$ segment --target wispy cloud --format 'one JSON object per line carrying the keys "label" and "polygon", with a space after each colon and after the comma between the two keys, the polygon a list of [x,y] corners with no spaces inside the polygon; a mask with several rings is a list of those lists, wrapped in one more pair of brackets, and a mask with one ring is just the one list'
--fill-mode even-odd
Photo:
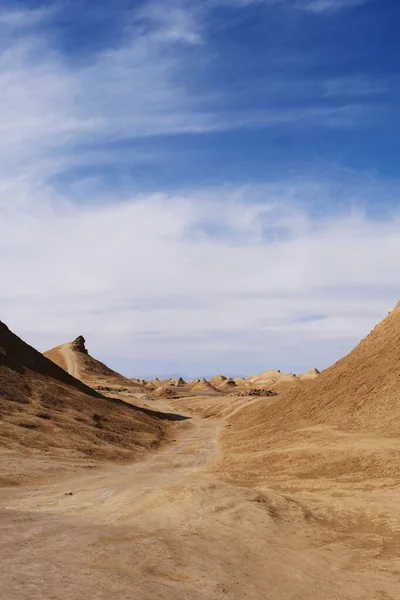
{"label": "wispy cloud", "polygon": [[142,5],[139,10],[134,11],[134,18],[135,22],[147,27],[149,32],[156,31],[159,38],[174,42],[183,42],[191,45],[199,44],[203,42],[201,30],[201,24],[198,18],[198,7],[196,10],[196,5],[188,2],[171,2],[166,11],[165,3],[158,0],[152,0]]}
{"label": "wispy cloud", "polygon": [[372,1],[370,0],[208,0],[208,4],[214,5],[222,5],[234,7],[244,8],[251,5],[264,4],[270,6],[275,6],[287,8],[293,8],[305,10],[312,13],[319,14],[331,14],[346,9],[357,7]]}
{"label": "wispy cloud", "polygon": [[370,1],[371,0],[306,0],[298,3],[299,6],[305,10],[317,14],[332,14],[344,9],[348,9],[358,7]]}
{"label": "wispy cloud", "polygon": [[322,93],[327,97],[362,97],[375,96],[385,94],[390,90],[390,86],[386,80],[370,78],[360,75],[357,76],[328,79],[322,83],[323,89]]}
{"label": "wispy cloud", "polygon": [[[203,48],[197,48],[202,39],[202,31],[194,12],[183,5],[174,7],[166,12],[158,3],[151,3],[133,15],[131,26],[120,42],[77,63],[69,61],[54,44],[54,38],[39,29],[35,32],[31,11],[3,14],[5,22],[30,23],[33,29],[28,36],[9,36],[0,58],[0,86],[4,93],[0,97],[0,172],[15,172],[23,162],[26,171],[43,165],[47,169],[57,169],[62,162],[65,168],[69,161],[76,161],[79,152],[84,162],[88,146],[103,141],[175,134],[200,133],[232,129],[276,125],[288,123],[350,126],[355,123],[362,113],[357,105],[325,106],[308,105],[279,107],[275,101],[268,107],[268,85],[265,94],[266,104],[263,108],[232,107],[224,91],[214,85],[211,89],[200,81],[193,83],[188,75],[196,65]],[[42,9],[34,13],[37,21],[50,15]],[[181,49],[181,42],[189,45],[189,53]],[[273,79],[269,85],[273,89]]]}
{"label": "wispy cloud", "polygon": [[[40,159],[47,167],[55,162],[60,152],[64,161],[76,159],[78,153],[87,151],[88,146],[109,140],[168,135],[196,134],[233,129],[293,125],[341,126],[346,127],[372,120],[367,108],[354,99],[378,93],[374,82],[364,77],[318,81],[297,74],[294,81],[290,74],[285,76],[273,64],[270,71],[266,70],[257,108],[247,96],[247,81],[239,79],[234,89],[226,90],[218,84],[218,79],[192,75],[201,63],[211,66],[215,57],[210,50],[205,13],[211,10],[211,4],[198,5],[187,1],[175,1],[167,8],[157,0],[142,5],[127,15],[124,32],[109,48],[99,49],[75,62],[63,53],[50,26],[43,30],[41,24],[54,16],[58,6],[32,10],[4,11],[0,15],[0,25],[8,34],[2,39],[3,49],[0,59],[0,88],[5,91],[0,97],[0,160],[3,170],[22,160],[28,170],[31,158],[37,166]],[[328,0],[317,0],[301,5],[311,10],[329,9]],[[30,27],[29,35],[12,35],[17,27]],[[345,6],[344,0],[336,0],[335,7]],[[335,98],[331,105],[319,101]],[[349,95],[349,85],[356,94]]]}
{"label": "wispy cloud", "polygon": [[50,6],[28,9],[14,9],[0,5],[0,29],[6,28],[14,30],[32,28],[47,22],[55,15],[59,8],[59,5],[55,4]]}
{"label": "wispy cloud", "polygon": [[[14,26],[8,28],[10,36],[4,39],[6,44],[0,58],[0,86],[3,91],[0,97],[0,144],[1,170],[9,170],[23,163],[27,170],[32,159],[37,165],[41,159],[48,164],[54,161],[55,152],[61,152],[65,161],[70,148],[74,148],[73,157],[79,145],[84,152],[85,146],[104,140],[179,133],[214,130],[215,118],[202,94],[192,94],[178,74],[185,66],[185,57],[174,51],[166,52],[166,47],[174,36],[170,28],[167,33],[163,24],[157,25],[149,32],[136,23],[133,31],[112,48],[99,52],[78,64],[71,63],[53,43],[54,39],[41,30],[31,31],[28,36],[14,36],[10,34]],[[18,13],[18,23],[31,23],[31,11]],[[17,22],[17,15],[12,13],[4,20]],[[181,24],[174,31],[183,38],[184,34]]]}

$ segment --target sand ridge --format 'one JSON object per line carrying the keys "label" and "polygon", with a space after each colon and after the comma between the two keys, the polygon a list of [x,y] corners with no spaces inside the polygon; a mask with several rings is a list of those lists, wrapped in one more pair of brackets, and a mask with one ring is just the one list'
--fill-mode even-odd
{"label": "sand ridge", "polygon": [[130,458],[162,440],[166,434],[167,418],[142,407],[133,407],[117,399],[106,398],[74,377],[13,334],[4,323],[0,322],[0,416],[1,420],[0,439],[1,447],[32,454],[44,452],[49,456],[53,454],[74,457],[84,456],[102,458]]}
{"label": "sand ridge", "polygon": [[79,336],[71,342],[65,343],[45,352],[44,356],[58,365],[76,378],[93,387],[101,388],[130,389],[135,389],[140,391],[145,388],[145,384],[136,379],[130,379],[122,375],[109,367],[102,362],[92,357],[87,350],[84,336]]}
{"label": "sand ridge", "polygon": [[210,382],[203,378],[202,380],[197,383],[191,388],[191,392],[198,393],[218,393],[219,391],[216,387],[211,384]]}

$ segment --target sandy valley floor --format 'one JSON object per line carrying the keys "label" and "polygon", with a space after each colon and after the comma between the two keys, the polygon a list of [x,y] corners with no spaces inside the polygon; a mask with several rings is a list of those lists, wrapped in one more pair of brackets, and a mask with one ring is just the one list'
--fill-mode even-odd
{"label": "sandy valley floor", "polygon": [[[323,517],[298,495],[273,490],[264,485],[257,488],[228,482],[225,474],[220,472],[220,434],[229,424],[224,417],[204,418],[195,415],[189,420],[175,423],[176,440],[134,465],[104,465],[83,469],[79,461],[60,479],[50,470],[47,483],[42,473],[39,482],[1,489],[0,556],[2,568],[0,597],[9,600],[70,600],[80,598],[111,599],[243,599],[278,600],[400,598],[400,561],[394,541],[386,547],[381,532],[370,530],[366,519],[362,537],[337,526],[325,513]],[[161,403],[152,403],[152,408],[173,411]],[[392,491],[392,502],[397,505],[399,494]]]}

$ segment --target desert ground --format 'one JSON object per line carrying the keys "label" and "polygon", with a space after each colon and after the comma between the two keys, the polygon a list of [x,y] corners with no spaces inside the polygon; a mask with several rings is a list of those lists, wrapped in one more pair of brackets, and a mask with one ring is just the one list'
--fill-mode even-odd
{"label": "desert ground", "polygon": [[400,599],[400,427],[399,423],[400,379],[400,308],[399,304],[351,354],[320,374],[314,369],[300,376],[271,370],[247,380],[216,376],[211,381],[129,380],[89,356],[82,337],[40,355],[0,324],[0,404],[1,408],[0,463],[0,597],[9,600],[35,599],[74,600],[78,598],[151,600],[160,599],[258,600],[365,599],[396,600]]}

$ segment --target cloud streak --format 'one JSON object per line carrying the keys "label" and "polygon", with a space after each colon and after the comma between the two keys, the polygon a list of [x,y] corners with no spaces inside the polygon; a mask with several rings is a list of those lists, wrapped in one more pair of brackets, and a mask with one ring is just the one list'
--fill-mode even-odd
{"label": "cloud streak", "polygon": [[305,10],[315,14],[333,14],[342,10],[360,7],[371,0],[307,0],[304,2],[299,3],[299,6]]}
{"label": "cloud streak", "polygon": [[[191,74],[199,63],[206,64],[212,57],[201,11],[186,3],[172,4],[167,12],[156,1],[133,13],[123,35],[112,46],[97,51],[75,62],[60,51],[50,27],[44,31],[41,27],[42,20],[50,20],[55,8],[0,13],[0,22],[8,33],[3,40],[4,47],[0,59],[0,88],[6,91],[0,97],[0,161],[3,171],[15,171],[22,162],[26,169],[35,168],[56,169],[62,164],[75,161],[79,152],[84,163],[86,151],[97,144],[111,141],[139,139],[154,136],[198,134],[244,128],[297,126],[348,127],[372,121],[367,109],[348,96],[346,85],[310,81],[299,78],[297,85],[302,103],[296,103],[297,92],[285,94],[285,84],[281,85],[282,75],[266,74],[261,94],[263,99],[256,107],[246,100],[247,81],[238,82],[237,89],[228,91],[214,82],[210,84],[202,72],[194,80]],[[29,35],[13,35],[16,27],[30,27]],[[320,103],[321,99],[334,97],[336,101],[330,105]],[[364,86],[361,96],[366,97],[371,89]],[[307,95],[301,96],[301,90],[308,88]]]}
{"label": "cloud streak", "polygon": [[264,4],[271,6],[280,6],[286,8],[290,8],[301,9],[317,15],[329,14],[333,14],[342,10],[359,7],[371,1],[372,0],[210,0],[211,5],[234,6],[240,8],[245,8],[251,5]]}
{"label": "cloud streak", "polygon": [[4,28],[3,33],[8,30],[14,32],[17,30],[26,29],[30,29],[49,22],[54,16],[58,10],[58,5],[54,4],[53,6],[28,9],[20,9],[0,8],[0,29]]}

